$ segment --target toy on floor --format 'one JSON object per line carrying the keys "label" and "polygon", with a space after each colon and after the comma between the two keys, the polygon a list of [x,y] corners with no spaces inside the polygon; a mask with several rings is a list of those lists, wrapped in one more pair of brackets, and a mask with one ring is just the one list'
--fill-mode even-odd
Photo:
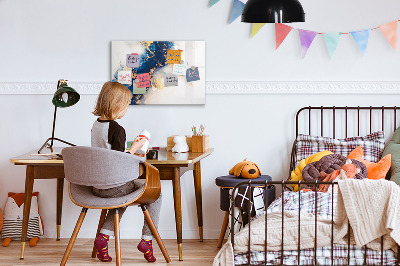
{"label": "toy on floor", "polygon": [[247,157],[244,161],[237,163],[229,172],[230,175],[234,175],[238,177],[240,176],[241,177],[251,179],[256,178],[261,175],[261,173],[258,166],[254,163],[250,161],[247,161]]}
{"label": "toy on floor", "polygon": [[[9,246],[10,242],[13,240],[21,240],[22,227],[24,202],[24,193],[17,193],[9,192],[6,204],[4,210],[4,215],[3,226],[1,230],[1,234],[3,241],[3,246],[5,247]],[[30,239],[29,243],[30,247],[35,246],[41,235],[43,235],[43,224],[40,217],[38,209],[38,196],[39,192],[33,192],[32,195],[31,205],[28,226],[27,239]]]}

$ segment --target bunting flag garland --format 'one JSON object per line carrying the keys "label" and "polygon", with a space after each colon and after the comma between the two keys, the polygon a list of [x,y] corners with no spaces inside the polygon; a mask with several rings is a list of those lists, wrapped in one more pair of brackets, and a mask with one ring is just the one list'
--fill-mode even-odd
{"label": "bunting flag garland", "polygon": [[243,10],[245,5],[244,3],[238,0],[233,0],[233,4],[229,21],[229,23],[231,23],[235,20],[240,16],[241,16]]}
{"label": "bunting flag garland", "polygon": [[397,39],[398,25],[398,21],[392,21],[394,22],[387,23],[378,27],[379,29],[383,34],[395,51],[397,47]]}
{"label": "bunting flag garland", "polygon": [[302,58],[304,58],[307,52],[315,37],[317,33],[318,32],[309,31],[300,29],[298,30],[299,32],[300,40],[302,48]]}
{"label": "bunting flag garland", "polygon": [[292,29],[293,28],[284,24],[279,23],[275,23],[276,41],[276,49],[278,49],[278,48],[290,32]]}
{"label": "bunting flag garland", "polygon": [[[397,20],[378,26],[358,31],[326,33],[295,28],[281,23],[275,23],[275,30],[276,48],[277,50],[292,30],[298,30],[302,49],[302,58],[304,58],[306,54],[317,34],[323,36],[330,57],[333,58],[338,46],[341,36],[344,35],[351,34],[362,54],[365,55],[368,45],[370,33],[373,30],[380,30],[395,51],[397,48],[398,20]],[[230,0],[233,1],[231,11],[228,22],[231,23],[241,16],[245,6],[244,0]],[[266,23],[252,23],[252,27],[251,38],[253,38],[263,27]],[[221,0],[209,0],[209,7],[211,7]]]}
{"label": "bunting flag garland", "polygon": [[364,56],[367,48],[370,33],[370,29],[366,29],[364,30],[351,32],[352,35],[357,44],[361,51]]}
{"label": "bunting flag garland", "polygon": [[335,51],[336,51],[339,42],[340,36],[343,34],[339,33],[325,33],[327,34],[323,34],[324,40],[331,58],[333,57]]}
{"label": "bunting flag garland", "polygon": [[211,7],[215,4],[221,0],[210,0],[209,7]]}
{"label": "bunting flag garland", "polygon": [[253,38],[266,23],[252,23],[252,31],[251,38]]}

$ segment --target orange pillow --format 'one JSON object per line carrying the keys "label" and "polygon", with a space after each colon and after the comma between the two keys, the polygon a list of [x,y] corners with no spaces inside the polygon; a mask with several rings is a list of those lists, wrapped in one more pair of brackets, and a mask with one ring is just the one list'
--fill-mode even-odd
{"label": "orange pillow", "polygon": [[382,158],[379,162],[375,163],[367,161],[363,159],[363,151],[361,146],[356,147],[353,151],[346,157],[350,159],[355,159],[365,164],[367,168],[368,172],[368,179],[372,179],[376,180],[385,178],[387,173],[388,172],[391,165],[391,154],[388,154]]}

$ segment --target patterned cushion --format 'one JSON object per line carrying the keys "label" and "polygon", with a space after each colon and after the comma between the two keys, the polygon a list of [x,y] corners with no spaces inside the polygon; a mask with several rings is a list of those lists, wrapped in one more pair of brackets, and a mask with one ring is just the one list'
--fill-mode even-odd
{"label": "patterned cushion", "polygon": [[312,136],[308,135],[299,134],[296,140],[295,155],[295,164],[297,165],[303,159],[316,153],[324,150],[328,150],[334,153],[339,154],[346,156],[354,149],[358,146],[361,146],[364,151],[364,159],[372,162],[376,162],[380,160],[384,147],[384,135],[383,131],[379,131],[370,134],[363,137],[354,137],[342,139],[335,139],[327,137]]}

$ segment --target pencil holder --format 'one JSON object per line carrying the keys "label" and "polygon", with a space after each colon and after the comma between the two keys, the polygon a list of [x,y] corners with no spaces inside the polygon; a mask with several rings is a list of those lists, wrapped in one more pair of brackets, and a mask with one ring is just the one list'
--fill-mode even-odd
{"label": "pencil holder", "polygon": [[204,152],[208,150],[209,148],[209,136],[207,135],[203,135],[201,136],[192,136],[191,146],[192,150],[190,151],[195,152]]}

